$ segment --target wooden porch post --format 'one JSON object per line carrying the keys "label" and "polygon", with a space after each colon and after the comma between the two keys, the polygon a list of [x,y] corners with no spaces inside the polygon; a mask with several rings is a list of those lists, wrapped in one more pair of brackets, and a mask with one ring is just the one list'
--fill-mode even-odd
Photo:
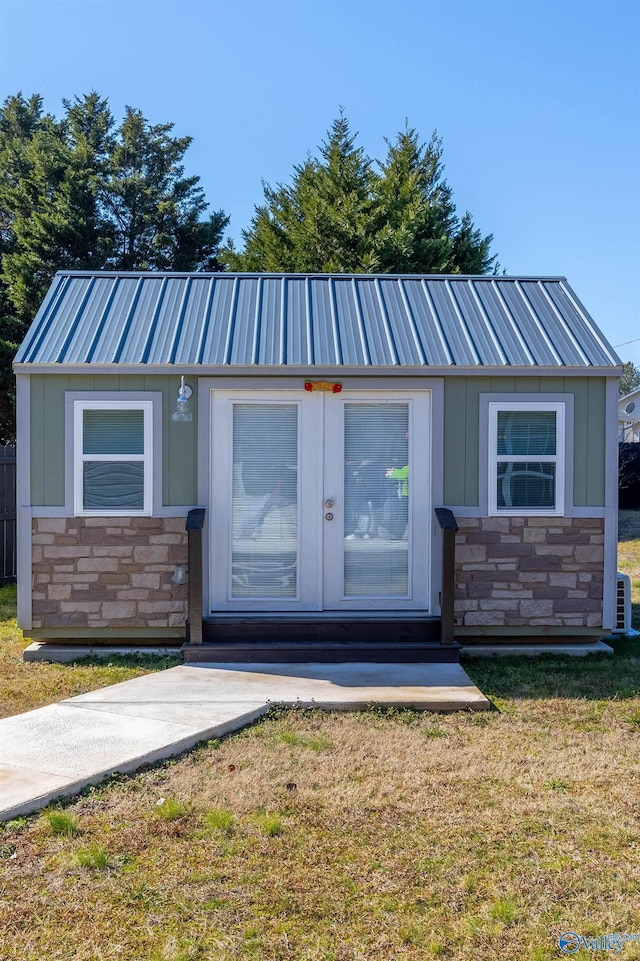
{"label": "wooden porch post", "polygon": [[205,508],[196,508],[189,511],[186,523],[186,529],[188,536],[188,608],[187,635],[186,639],[189,644],[202,644],[203,637],[202,630],[202,530],[204,522]]}
{"label": "wooden porch post", "polygon": [[441,635],[440,642],[444,645],[455,645],[454,630],[455,561],[455,534],[458,528],[455,518],[451,510],[444,508],[435,508],[435,512],[443,532],[441,601]]}

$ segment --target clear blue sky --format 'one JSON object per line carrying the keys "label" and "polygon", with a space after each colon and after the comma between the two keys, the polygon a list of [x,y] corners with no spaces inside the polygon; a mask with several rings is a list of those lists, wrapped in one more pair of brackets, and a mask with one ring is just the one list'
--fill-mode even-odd
{"label": "clear blue sky", "polygon": [[[377,159],[384,154],[384,137],[393,138],[406,119],[427,139],[435,128],[443,138],[446,173],[460,213],[469,208],[478,227],[494,234],[494,249],[508,274],[565,275],[614,346],[640,337],[640,0],[393,0],[291,0],[287,2],[232,0],[44,0],[0,0],[0,95],[41,93],[47,109],[59,114],[62,100],[94,89],[107,98],[116,117],[121,119],[125,103],[141,109],[150,122],[175,122],[175,133],[195,138],[186,158],[187,172],[200,175],[212,209],[222,208],[231,216],[230,235],[237,240],[262,197],[261,182],[287,182],[295,165],[316,149],[342,105],[367,154]],[[618,349],[622,358],[640,364],[640,341]]]}

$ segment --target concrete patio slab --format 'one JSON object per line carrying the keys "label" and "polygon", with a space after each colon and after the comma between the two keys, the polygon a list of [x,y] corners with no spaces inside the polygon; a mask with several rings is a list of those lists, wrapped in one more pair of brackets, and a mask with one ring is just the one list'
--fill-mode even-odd
{"label": "concrete patio slab", "polygon": [[354,710],[374,704],[395,707],[413,707],[428,711],[487,710],[491,705],[458,664],[349,664],[207,664],[187,665],[140,677],[27,713],[0,720],[0,821],[36,811],[62,795],[73,795],[86,785],[97,783],[114,772],[129,773],[144,765],[185,751],[201,741],[226,735],[263,715],[273,703],[326,708],[332,710]]}
{"label": "concrete patio slab", "polygon": [[214,683],[219,698],[263,697],[270,702],[335,710],[358,710],[374,704],[391,707],[412,707],[420,710],[443,712],[465,709],[486,710],[491,705],[458,663],[421,664],[417,663],[398,664],[380,663],[281,664],[265,663],[243,664],[203,664],[174,668],[176,679],[180,672],[202,671],[201,683]]}
{"label": "concrete patio slab", "polygon": [[320,707],[331,710],[364,708],[373,703],[385,706],[408,707],[437,711],[448,711],[468,708],[485,709],[489,704],[459,664],[380,664],[376,663],[314,664],[261,664],[203,663],[181,666],[141,677],[69,699],[63,703],[93,710],[152,718],[156,717],[183,723],[187,714],[192,719],[207,717],[212,705],[258,701]]}
{"label": "concrete patio slab", "polygon": [[[46,805],[49,800],[62,794],[69,785],[69,777],[52,775],[29,768],[21,768],[0,762],[0,803],[4,813],[1,820],[8,820]],[[25,809],[25,798],[29,802]]]}
{"label": "concrete patio slab", "polygon": [[138,760],[142,763],[152,761],[169,754],[178,753],[202,739],[223,734],[253,720],[265,711],[264,702],[225,704],[220,708],[210,705],[207,719],[199,718],[192,720],[187,711],[183,723],[167,720],[154,719],[135,714],[133,705],[127,705],[127,712],[82,710],[67,701],[0,721],[0,758],[8,765],[71,778],[88,778],[124,770],[123,766]]}

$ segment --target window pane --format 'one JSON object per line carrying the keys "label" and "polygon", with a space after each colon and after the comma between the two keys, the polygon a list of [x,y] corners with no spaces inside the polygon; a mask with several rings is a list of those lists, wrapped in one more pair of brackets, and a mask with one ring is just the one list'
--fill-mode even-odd
{"label": "window pane", "polygon": [[556,411],[498,411],[498,438],[497,451],[498,455],[508,454],[528,456],[543,455],[556,455]]}
{"label": "window pane", "polygon": [[555,490],[556,464],[542,462],[515,462],[507,461],[498,463],[497,484],[497,505],[499,509],[521,508],[544,508],[555,509]]}
{"label": "window pane", "polygon": [[144,466],[142,462],[110,462],[91,461],[84,463],[84,489],[83,505],[85,510],[113,509],[140,510],[144,509]]}
{"label": "window pane", "polygon": [[345,496],[344,527],[344,593],[346,597],[407,596],[410,545],[408,529],[410,485],[408,455],[408,438],[409,408],[407,404],[363,404],[345,404],[344,474]]}
{"label": "window pane", "polygon": [[298,539],[298,409],[296,404],[235,404],[233,408],[233,501],[232,582],[231,593],[233,598],[295,598],[297,594]]}
{"label": "window pane", "polygon": [[83,413],[83,453],[88,454],[144,454],[144,410],[99,410],[85,409]]}

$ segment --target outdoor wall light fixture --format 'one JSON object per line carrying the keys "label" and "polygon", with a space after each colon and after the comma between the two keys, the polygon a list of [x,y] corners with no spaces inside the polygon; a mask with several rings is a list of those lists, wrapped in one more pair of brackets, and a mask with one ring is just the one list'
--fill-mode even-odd
{"label": "outdoor wall light fixture", "polygon": [[192,388],[185,384],[185,379],[182,375],[176,403],[176,408],[172,416],[172,421],[177,422],[192,422],[193,418],[190,408],[189,399],[192,395]]}
{"label": "outdoor wall light fixture", "polygon": [[173,584],[180,585],[187,583],[187,564],[179,564],[175,566],[174,571],[170,579]]}

